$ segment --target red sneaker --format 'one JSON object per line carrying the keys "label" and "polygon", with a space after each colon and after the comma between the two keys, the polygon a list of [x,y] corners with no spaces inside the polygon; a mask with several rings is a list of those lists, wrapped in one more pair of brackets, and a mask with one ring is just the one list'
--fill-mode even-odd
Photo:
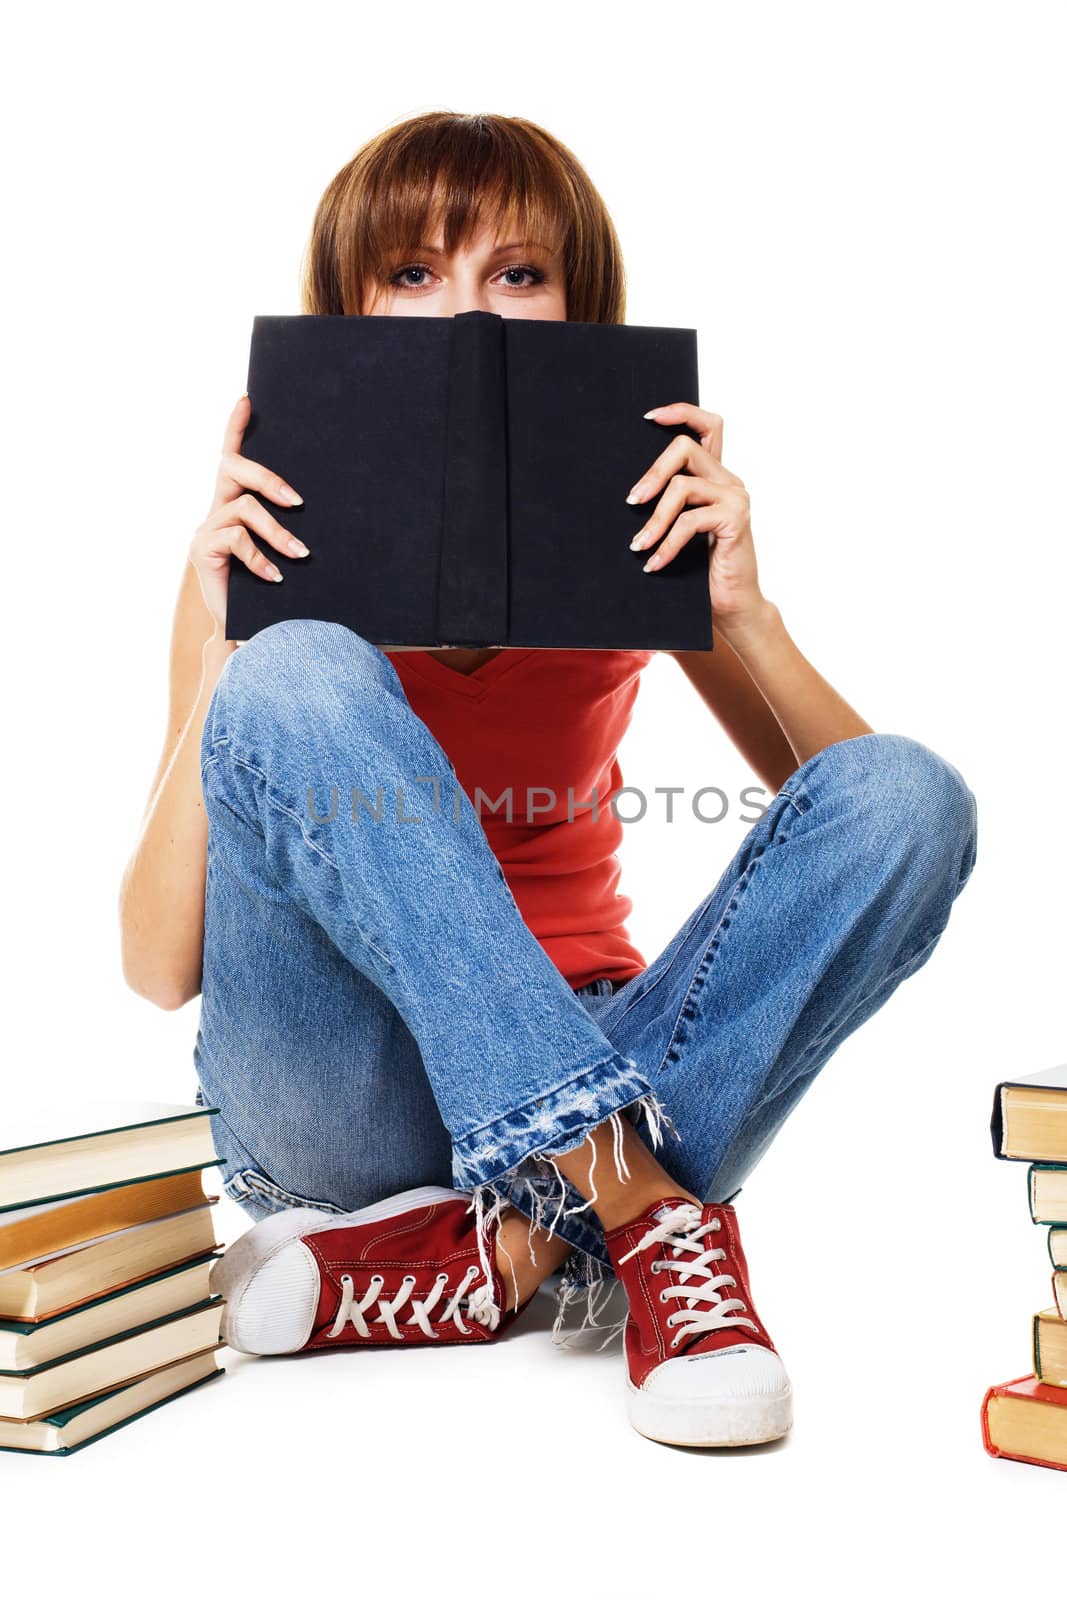
{"label": "red sneaker", "polygon": [[[792,1424],[792,1391],[785,1368],[753,1305],[734,1206],[728,1203],[699,1206],[673,1198],[654,1203],[639,1218],[605,1235],[609,1254],[629,1300],[624,1342],[628,1364],[628,1413],[633,1426],[646,1437],[665,1443],[694,1446],[742,1445],[766,1441],[783,1435]],[[737,1288],[738,1294],[724,1299],[722,1287]]]}
{"label": "red sneaker", "polygon": [[232,1244],[212,1270],[210,1288],[225,1298],[221,1335],[234,1350],[261,1355],[373,1345],[482,1342],[495,1338],[518,1314],[505,1311],[504,1285],[494,1263],[497,1222],[487,1215],[485,1260],[480,1255],[469,1193],[423,1186],[354,1212],[338,1214],[300,1207],[273,1214],[254,1225]]}

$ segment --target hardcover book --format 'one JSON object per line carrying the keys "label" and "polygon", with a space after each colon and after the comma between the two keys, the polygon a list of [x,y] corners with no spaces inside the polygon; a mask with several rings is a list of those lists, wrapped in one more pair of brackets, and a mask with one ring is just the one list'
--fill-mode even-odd
{"label": "hardcover book", "polygon": [[1049,1163],[1067,1162],[1067,1065],[1060,1065],[1029,1076],[1003,1081],[996,1086],[990,1124],[994,1153],[1000,1158]]}
{"label": "hardcover book", "polygon": [[279,584],[231,559],[226,637],[243,641],[278,620],[308,617],[345,624],[378,646],[711,650],[707,537],[697,533],[661,571],[643,572],[649,551],[631,552],[628,542],[653,513],[659,497],[630,507],[626,495],[677,435],[697,436],[684,426],[645,421],[644,412],[678,401],[698,403],[697,338],[694,329],[525,319],[472,310],[452,317],[362,316],[256,316],[247,370],[251,412],[242,453],[279,473],[304,499],[292,510],[256,494],[277,522],[309,546],[308,557],[289,557],[252,532],[253,540],[284,575]]}
{"label": "hardcover book", "polygon": [[24,1265],[132,1226],[203,1205],[207,1199],[200,1168],[57,1201],[44,1202],[0,1211],[0,1275],[11,1267]]}
{"label": "hardcover book", "polygon": [[14,1373],[0,1372],[0,1418],[9,1421],[33,1421],[124,1384],[181,1358],[221,1347],[220,1329],[223,1304],[221,1297],[214,1296],[186,1309],[167,1315],[83,1350]]}
{"label": "hardcover book", "polygon": [[38,1107],[24,1114],[20,1122],[6,1122],[0,1152],[0,1210],[102,1190],[114,1186],[218,1163],[210,1123],[218,1109],[157,1102],[112,1103],[94,1102],[79,1106],[56,1105]]}
{"label": "hardcover book", "polygon": [[85,1400],[32,1421],[0,1419],[0,1450],[59,1456],[66,1456],[176,1397],[223,1375],[215,1350],[208,1350],[174,1362],[119,1389]]}
{"label": "hardcover book", "polygon": [[1060,1313],[1058,1306],[1054,1305],[1036,1313],[1032,1321],[1032,1355],[1035,1376],[1044,1383],[1067,1387],[1067,1323]]}
{"label": "hardcover book", "polygon": [[1028,1374],[1015,1380],[992,1386],[986,1391],[981,1408],[982,1442],[990,1454],[1067,1471],[1067,1389],[1041,1383],[1034,1374]]}
{"label": "hardcover book", "polygon": [[183,1262],[109,1292],[105,1290],[85,1302],[36,1321],[13,1318],[0,1320],[0,1373],[13,1374],[104,1341],[124,1331],[211,1297],[210,1274],[219,1253],[212,1253],[188,1262]]}
{"label": "hardcover book", "polygon": [[[1028,1168],[1028,1201],[1032,1220],[1038,1224],[1067,1224],[1067,1165],[1044,1162],[1035,1162]],[[1050,1252],[1054,1246],[1050,1237]]]}

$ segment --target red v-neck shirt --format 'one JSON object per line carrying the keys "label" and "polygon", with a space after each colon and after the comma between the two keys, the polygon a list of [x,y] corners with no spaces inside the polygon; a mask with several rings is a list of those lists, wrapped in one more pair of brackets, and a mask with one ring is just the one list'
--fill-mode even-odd
{"label": "red v-neck shirt", "polygon": [[[389,654],[410,704],[442,746],[465,793],[478,810],[481,824],[526,925],[573,989],[602,976],[624,981],[645,969],[646,962],[625,928],[633,901],[619,891],[620,864],[616,853],[624,831],[610,801],[623,784],[617,750],[631,717],[641,673],[655,652],[646,650],[505,649],[471,674],[463,674],[420,650]],[[506,800],[510,792],[512,809],[509,823]],[[597,810],[588,809],[596,791]]]}

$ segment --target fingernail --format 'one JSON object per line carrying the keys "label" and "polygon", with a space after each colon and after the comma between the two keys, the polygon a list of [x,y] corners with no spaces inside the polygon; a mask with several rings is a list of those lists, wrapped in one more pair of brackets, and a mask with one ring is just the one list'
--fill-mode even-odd
{"label": "fingernail", "polygon": [[653,409],[643,414],[644,419],[651,419],[656,417],[659,413],[660,408],[653,408]]}
{"label": "fingernail", "polygon": [[629,546],[631,550],[638,550],[643,547],[644,541],[644,534],[645,530],[641,530],[631,541]]}
{"label": "fingernail", "polygon": [[658,555],[654,555],[643,565],[643,571],[648,572],[656,569],[660,563],[660,559]]}
{"label": "fingernail", "polygon": [[268,568],[268,576],[274,581],[282,581],[282,574],[272,563]]}
{"label": "fingernail", "polygon": [[279,490],[279,496],[285,504],[296,506],[303,503],[302,497],[288,485],[284,485]]}
{"label": "fingernail", "polygon": [[308,548],[303,542],[295,538],[290,538],[288,545],[288,549],[289,553],[295,556],[305,556],[309,553]]}
{"label": "fingernail", "polygon": [[626,498],[626,503],[631,504],[639,503],[644,497],[645,491],[645,487],[643,483],[639,482],[631,490]]}

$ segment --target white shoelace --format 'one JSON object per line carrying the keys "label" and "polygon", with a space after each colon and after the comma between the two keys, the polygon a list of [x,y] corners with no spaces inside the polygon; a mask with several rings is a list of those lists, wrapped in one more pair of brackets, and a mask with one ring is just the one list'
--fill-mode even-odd
{"label": "white shoelace", "polygon": [[681,1203],[656,1227],[649,1230],[635,1247],[619,1260],[621,1265],[640,1252],[661,1244],[672,1249],[676,1259],[652,1262],[651,1273],[668,1272],[678,1275],[679,1282],[661,1291],[660,1300],[665,1303],[670,1299],[684,1300],[687,1304],[666,1318],[667,1326],[679,1325],[670,1345],[674,1349],[683,1338],[743,1324],[758,1332],[757,1324],[750,1318],[729,1313],[746,1309],[744,1301],[736,1297],[722,1299],[719,1286],[733,1286],[737,1281],[731,1274],[713,1273],[710,1262],[725,1259],[726,1251],[720,1247],[701,1247],[706,1235],[722,1227],[719,1217],[702,1224],[702,1210],[691,1203]]}
{"label": "white shoelace", "polygon": [[[411,1313],[405,1320],[405,1326],[418,1326],[427,1337],[437,1340],[440,1336],[431,1325],[430,1314],[434,1312],[446,1289],[449,1274],[440,1272],[431,1291],[422,1301],[411,1298],[417,1279],[412,1275],[405,1276],[400,1290],[391,1301],[379,1298],[385,1279],[376,1273],[371,1279],[367,1291],[359,1301],[355,1299],[354,1280],[348,1273],[341,1276],[342,1294],[335,1321],[326,1337],[335,1338],[350,1319],[361,1338],[371,1337],[371,1329],[366,1319],[371,1310],[378,1310],[377,1324],[387,1326],[392,1338],[403,1341],[404,1334],[395,1317],[406,1306]],[[475,1322],[494,1330],[500,1322],[500,1312],[494,1300],[492,1284],[485,1283],[468,1295],[471,1280],[479,1275],[480,1267],[473,1262],[436,1320],[438,1326],[451,1321],[460,1333],[467,1335],[473,1331],[464,1320],[465,1315]]]}

